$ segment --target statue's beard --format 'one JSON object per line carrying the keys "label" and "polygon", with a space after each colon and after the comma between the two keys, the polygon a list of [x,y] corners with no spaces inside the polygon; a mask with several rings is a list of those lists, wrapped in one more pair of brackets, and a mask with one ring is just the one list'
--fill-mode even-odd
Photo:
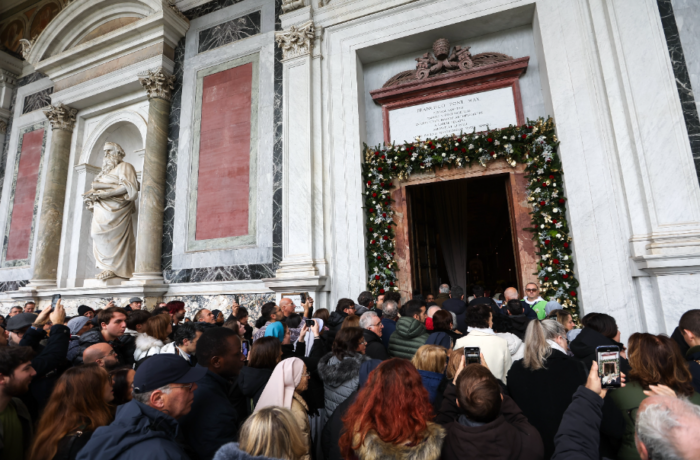
{"label": "statue's beard", "polygon": [[113,169],[117,167],[120,162],[119,158],[115,156],[106,155],[103,161],[103,165],[100,173],[96,179],[98,180],[102,177],[110,173]]}

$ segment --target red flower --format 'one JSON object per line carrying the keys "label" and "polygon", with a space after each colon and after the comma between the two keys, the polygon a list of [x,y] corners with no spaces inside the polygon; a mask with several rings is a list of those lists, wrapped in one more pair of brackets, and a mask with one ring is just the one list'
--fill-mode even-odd
{"label": "red flower", "polygon": [[370,208],[369,211],[370,213],[374,213],[375,209],[374,211],[374,208]]}
{"label": "red flower", "polygon": [[369,233],[370,232],[373,232],[373,228],[368,228]]}
{"label": "red flower", "polygon": [[388,269],[392,268],[391,267],[391,265],[389,264],[385,267]]}
{"label": "red flower", "polygon": [[566,248],[570,247],[569,246],[569,244],[565,242],[564,244],[563,242],[563,246]]}
{"label": "red flower", "polygon": [[550,179],[554,179],[554,175],[550,175],[549,177]]}
{"label": "red flower", "polygon": [[493,139],[492,138],[488,138],[487,140],[489,143],[493,142]]}
{"label": "red flower", "polygon": [[542,262],[540,263],[541,267],[544,267],[544,263]]}
{"label": "red flower", "polygon": [[371,181],[368,181],[367,184],[367,186],[371,186]]}
{"label": "red flower", "polygon": [[547,187],[547,185],[544,181],[541,185],[543,186],[541,187]]}
{"label": "red flower", "polygon": [[454,147],[453,151],[457,152],[458,151],[458,147]]}
{"label": "red flower", "polygon": [[553,263],[558,265],[560,262],[558,259],[553,259]]}
{"label": "red flower", "polygon": [[375,240],[372,240],[371,239],[370,244],[374,245],[376,242]]}
{"label": "red flower", "polygon": [[388,202],[386,202],[382,203],[386,206],[388,205]]}
{"label": "red flower", "polygon": [[562,204],[566,203],[565,202],[565,200],[566,199],[563,198],[559,199],[559,203]]}
{"label": "red flower", "polygon": [[378,166],[377,171],[381,172],[383,170],[381,169],[383,168],[379,167]]}
{"label": "red flower", "polygon": [[573,298],[574,297],[576,296],[576,292],[575,291],[571,291],[570,294]]}
{"label": "red flower", "polygon": [[462,153],[466,153],[466,148],[462,147],[464,148],[461,149]]}
{"label": "red flower", "polygon": [[382,217],[386,218],[387,214],[386,216],[386,213],[382,213]]}
{"label": "red flower", "polygon": [[430,145],[431,150],[432,149],[435,149],[437,147],[434,145]]}
{"label": "red flower", "polygon": [[544,277],[544,281],[548,281],[549,279],[549,277]]}
{"label": "red flower", "polygon": [[568,274],[564,274],[563,276],[562,274],[563,279],[568,279],[569,274],[568,276]]}
{"label": "red flower", "polygon": [[396,169],[396,165],[392,165],[392,169],[396,170],[394,169]]}
{"label": "red flower", "polygon": [[377,193],[372,193],[372,197],[377,197]]}
{"label": "red flower", "polygon": [[541,201],[540,204],[540,206],[545,206],[546,204],[546,202],[545,201]]}
{"label": "red flower", "polygon": [[527,137],[526,133],[525,135],[524,133],[522,136],[522,139],[526,139]]}
{"label": "red flower", "polygon": [[390,282],[390,284],[389,282],[390,286],[394,286],[394,282]]}
{"label": "red flower", "polygon": [[382,155],[381,158],[383,160],[385,160],[386,159],[385,155]]}
{"label": "red flower", "polygon": [[381,256],[377,256],[377,260],[381,260],[383,258]]}
{"label": "red flower", "polygon": [[377,151],[375,151],[375,156],[378,156],[379,154],[379,152]]}
{"label": "red flower", "polygon": [[493,150],[491,153],[491,156],[496,157],[496,154]]}
{"label": "red flower", "polygon": [[376,275],[375,278],[375,280],[380,280],[380,276],[378,275]]}
{"label": "red flower", "polygon": [[384,294],[385,292],[385,290],[384,289],[380,289],[380,294]]}
{"label": "red flower", "polygon": [[549,245],[551,242],[550,240],[546,240],[544,241],[545,245]]}
{"label": "red flower", "polygon": [[381,183],[380,186],[383,187],[384,187],[384,183]]}
{"label": "red flower", "polygon": [[388,240],[389,238],[389,237],[385,235],[384,237],[383,235],[383,239],[385,240]]}
{"label": "red flower", "polygon": [[552,221],[555,225],[558,221],[556,219],[553,219]]}
{"label": "red flower", "polygon": [[457,141],[458,142],[462,142],[462,138],[458,138]]}
{"label": "red flower", "polygon": [[532,129],[533,127],[532,126],[528,126],[528,129]]}
{"label": "red flower", "polygon": [[390,187],[392,186],[392,182],[389,182],[387,186]]}

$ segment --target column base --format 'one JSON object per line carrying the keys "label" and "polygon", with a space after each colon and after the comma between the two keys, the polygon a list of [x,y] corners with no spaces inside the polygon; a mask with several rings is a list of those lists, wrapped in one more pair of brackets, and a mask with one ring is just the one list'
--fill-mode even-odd
{"label": "column base", "polygon": [[39,289],[51,289],[57,287],[57,283],[55,279],[31,279],[28,285],[19,289],[21,290],[28,289],[32,290]]}
{"label": "column base", "polygon": [[121,284],[125,286],[157,286],[166,284],[162,275],[162,272],[144,272],[140,273],[134,273],[131,279],[122,282]]}
{"label": "column base", "polygon": [[265,279],[262,280],[265,285],[265,287],[277,293],[308,292],[317,292],[326,290],[327,276],[304,276],[292,277],[288,276],[282,278],[278,277]]}
{"label": "column base", "polygon": [[311,278],[319,276],[319,272],[312,259],[306,258],[299,258],[297,259],[292,258],[288,259],[281,261],[273,279],[288,278],[303,278],[307,277]]}

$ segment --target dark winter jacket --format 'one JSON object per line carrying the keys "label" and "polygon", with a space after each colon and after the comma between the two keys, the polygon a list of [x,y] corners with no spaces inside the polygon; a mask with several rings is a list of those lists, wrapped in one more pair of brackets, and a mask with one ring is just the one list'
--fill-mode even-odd
{"label": "dark winter jacket", "polygon": [[281,460],[279,459],[270,457],[262,456],[253,456],[240,449],[238,443],[230,443],[221,447],[218,451],[214,457],[214,460]]}
{"label": "dark winter jacket", "polygon": [[396,321],[386,318],[382,318],[381,320],[383,327],[381,340],[386,350],[388,350],[390,338],[393,333],[395,332],[396,328]]}
{"label": "dark winter jacket", "polygon": [[571,403],[565,412],[554,440],[555,450],[551,460],[596,460],[600,459],[599,450],[599,434],[603,410],[603,399],[595,393],[582,385],[575,392]]}
{"label": "dark winter jacket", "polygon": [[52,460],[75,460],[80,452],[89,441],[94,431],[83,431],[77,430],[67,435],[58,442],[57,451]]}
{"label": "dark winter jacket", "polygon": [[210,460],[220,447],[235,440],[238,429],[238,415],[233,405],[228,398],[231,383],[224,378],[208,370],[205,376],[197,382],[197,388],[194,393],[194,400],[191,411],[179,420],[179,424],[182,428],[182,433],[188,445],[200,460]]}
{"label": "dark winter jacket", "polygon": [[554,438],[564,413],[571,402],[573,395],[580,385],[586,384],[587,373],[580,361],[565,354],[558,350],[553,349],[551,355],[546,359],[545,368],[533,371],[524,367],[523,360],[514,361],[507,375],[507,386],[509,394],[522,411],[529,421],[540,433],[544,446],[546,459],[550,458],[554,451]]}
{"label": "dark winter jacket", "polygon": [[526,330],[529,322],[533,320],[523,315],[513,315],[508,317],[510,324],[510,328],[509,332],[515,335],[524,342]]}
{"label": "dark winter jacket", "polygon": [[444,374],[428,371],[418,370],[422,380],[423,385],[428,392],[429,398],[430,403],[433,404],[436,400],[438,389],[444,378]]}
{"label": "dark winter jacket", "polygon": [[[24,403],[19,398],[13,397],[8,404],[13,405],[17,414],[19,420],[22,427],[23,439],[23,448],[26,456],[31,446],[31,443],[33,439],[33,423],[28,409]],[[4,428],[2,424],[0,424],[0,458],[4,458],[3,453],[5,443],[4,442]]]}
{"label": "dark winter jacket", "polygon": [[391,335],[388,352],[393,357],[398,357],[407,359],[411,359],[420,346],[424,345],[430,335],[425,328],[424,324],[412,317],[401,317],[396,324],[396,331]]}
{"label": "dark winter jacket", "polygon": [[[587,372],[589,371],[593,360],[597,360],[596,349],[599,346],[606,346],[616,345],[622,350],[622,344],[606,337],[594,330],[589,328],[583,328],[576,338],[571,342],[569,347],[574,356],[585,364]],[[628,375],[631,368],[627,359],[620,357],[620,371]]]}
{"label": "dark winter jacket", "polygon": [[240,371],[238,378],[238,384],[243,394],[246,398],[248,411],[248,415],[252,413],[264,389],[272,374],[273,369],[244,367]]}
{"label": "dark winter jacket", "polygon": [[331,353],[327,353],[320,361],[318,365],[318,372],[324,384],[325,408],[327,414],[332,414],[336,407],[348,398],[359,386],[359,372],[362,363],[371,359],[370,357],[360,354],[346,357],[340,360]]}
{"label": "dark winter jacket", "polygon": [[389,359],[389,356],[383,344],[381,338],[377,334],[372,331],[363,328],[363,334],[365,339],[367,343],[365,354],[372,359],[376,359],[383,360]]}
{"label": "dark winter jacket", "polygon": [[672,333],[671,338],[678,344],[682,354],[685,356],[690,348],[690,347],[685,340],[679,328],[677,326]]}
{"label": "dark winter jacket", "polygon": [[444,302],[450,299],[449,294],[439,293],[437,297],[435,299],[435,303],[442,308],[444,308],[443,306]]}
{"label": "dark winter jacket", "polygon": [[73,361],[73,365],[78,365],[83,364],[83,352],[89,347],[98,343],[107,343],[112,346],[119,360],[120,364],[125,365],[132,365],[134,362],[135,337],[125,334],[116,340],[110,341],[105,340],[100,330],[93,329],[80,336],[79,344],[79,351]]}
{"label": "dark winter jacket", "polygon": [[360,390],[356,390],[330,414],[322,432],[321,443],[324,460],[343,460],[340,450],[339,441],[344,431],[344,425],[342,419],[346,414],[348,410],[355,400],[359,391]]}
{"label": "dark winter jacket", "polygon": [[20,346],[30,346],[39,353],[31,360],[32,366],[36,372],[29,386],[29,392],[20,397],[27,407],[33,420],[37,423],[39,415],[47,403],[56,382],[65,369],[70,366],[66,358],[70,337],[70,329],[64,325],[53,325],[50,330],[49,338],[43,349],[39,344],[46,336],[46,332],[41,329],[28,328],[20,342]]}
{"label": "dark winter jacket", "polygon": [[457,319],[457,323],[455,326],[456,329],[463,333],[467,333],[466,317],[467,305],[462,300],[458,299],[451,299],[453,298],[447,300],[443,302],[442,308],[447,311],[455,313]]}
{"label": "dark winter jacket", "polygon": [[696,346],[689,349],[685,355],[688,362],[689,369],[691,373],[693,380],[693,385],[696,393],[700,393],[700,346]]}
{"label": "dark winter jacket", "polygon": [[67,360],[72,363],[73,361],[78,355],[81,351],[80,344],[80,336],[75,335],[71,335],[68,347],[67,356]]}
{"label": "dark winter jacket", "polygon": [[465,458],[465,453],[475,453],[474,458],[502,459],[515,460],[541,460],[543,456],[543,446],[541,438],[537,430],[530,424],[517,405],[509,396],[504,395],[500,414],[494,421],[478,426],[469,426],[460,420],[463,414],[456,404],[457,393],[456,388],[452,383],[448,383],[445,392],[441,408],[436,418],[436,422],[441,423],[447,432],[442,452],[442,460],[461,460]]}
{"label": "dark winter jacket", "polygon": [[329,329],[333,333],[337,333],[340,329],[345,318],[347,318],[348,314],[341,312],[334,311],[330,315],[328,320],[324,323]]}
{"label": "dark winter jacket", "polygon": [[168,415],[135,400],[133,400],[118,407],[114,422],[108,426],[97,428],[90,440],[78,455],[77,460],[111,460],[115,459],[124,460],[185,460],[189,459],[177,440],[179,429],[178,421]]}

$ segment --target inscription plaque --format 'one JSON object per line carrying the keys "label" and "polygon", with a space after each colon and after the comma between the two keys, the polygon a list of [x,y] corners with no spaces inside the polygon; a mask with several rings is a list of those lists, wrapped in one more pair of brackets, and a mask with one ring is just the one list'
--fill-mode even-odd
{"label": "inscription plaque", "polygon": [[389,124],[391,141],[396,143],[413,142],[418,135],[422,139],[444,137],[454,134],[478,132],[496,128],[504,128],[510,125],[518,125],[515,101],[512,86],[498,89],[435,101],[391,110],[389,114]]}

